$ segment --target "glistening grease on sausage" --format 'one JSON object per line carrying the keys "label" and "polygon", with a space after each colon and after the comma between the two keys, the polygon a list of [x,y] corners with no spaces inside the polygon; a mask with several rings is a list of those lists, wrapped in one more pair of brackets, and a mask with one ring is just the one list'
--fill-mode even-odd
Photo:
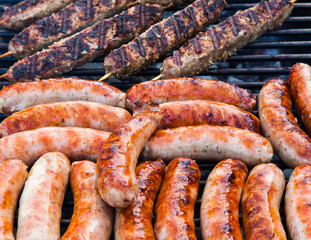
{"label": "glistening grease on sausage", "polygon": [[202,197],[201,204],[200,219],[202,236],[203,240],[223,240],[228,239],[243,240],[239,222],[239,205],[242,192],[247,176],[248,171],[246,167],[242,162],[236,160],[228,159],[219,162],[209,175],[206,183]]}
{"label": "glistening grease on sausage", "polygon": [[155,110],[155,111],[144,112],[144,114],[137,115],[127,122],[116,129],[105,142],[98,157],[97,163],[98,185],[100,193],[105,202],[114,207],[123,208],[135,203],[138,195],[138,184],[135,175],[135,169],[139,155],[144,146],[157,127],[163,117],[163,113],[160,111]]}

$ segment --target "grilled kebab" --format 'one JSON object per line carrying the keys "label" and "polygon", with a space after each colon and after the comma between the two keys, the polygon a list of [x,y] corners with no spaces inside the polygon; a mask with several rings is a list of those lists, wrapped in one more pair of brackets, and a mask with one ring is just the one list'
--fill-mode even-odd
{"label": "grilled kebab", "polygon": [[131,42],[111,52],[105,59],[105,68],[107,73],[116,75],[119,77],[126,77],[140,71],[159,58],[179,46],[185,41],[203,29],[217,18],[226,4],[226,0],[196,0],[195,2],[184,9],[177,12],[173,15],[152,26],[137,38]]}
{"label": "grilled kebab", "polygon": [[164,11],[163,7],[159,5],[142,4],[134,6],[120,14],[108,19],[103,20],[92,26],[74,35],[53,44],[47,49],[25,58],[16,63],[9,69],[7,73],[2,76],[13,82],[20,81],[29,81],[42,79],[60,75],[71,70],[75,67],[83,64],[96,58],[130,40],[156,22],[159,21]]}
{"label": "grilled kebab", "polygon": [[290,15],[293,8],[293,5],[290,0],[271,0],[269,1],[263,1],[251,8],[238,12],[224,21],[216,25],[210,27],[204,32],[200,33],[174,53],[173,56],[166,58],[163,63],[161,69],[161,78],[170,78],[186,76],[193,76],[207,69],[217,61],[224,60],[234,52],[251,42],[268,30],[274,29],[280,26]]}

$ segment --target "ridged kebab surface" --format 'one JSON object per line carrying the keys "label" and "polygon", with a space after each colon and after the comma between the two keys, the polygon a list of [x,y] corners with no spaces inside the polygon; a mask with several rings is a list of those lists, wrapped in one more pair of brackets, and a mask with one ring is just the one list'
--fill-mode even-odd
{"label": "ridged kebab surface", "polygon": [[60,75],[71,70],[75,67],[90,61],[114,48],[118,47],[122,44],[132,39],[138,34],[160,19],[164,10],[160,5],[147,5],[137,5],[109,19],[106,19],[74,35],[53,44],[47,49],[25,58],[12,66],[8,71],[6,77],[10,81],[28,81],[37,80]]}
{"label": "ridged kebab surface", "polygon": [[120,0],[116,1],[106,0],[78,0],[58,12],[53,14],[50,16],[36,22],[13,37],[9,44],[9,51],[12,51],[14,56],[20,59],[33,54],[33,53],[46,47],[57,41],[73,34],[81,30],[94,24],[99,21],[112,16],[122,11],[133,0]]}
{"label": "ridged kebab surface", "polygon": [[225,0],[196,0],[195,2],[184,9],[156,24],[151,27],[137,38],[128,44],[121,47],[111,52],[105,59],[105,69],[107,73],[111,72],[119,77],[125,77],[141,71],[151,63],[155,61],[161,56],[178,47],[185,41],[197,33],[216,20],[222,10],[226,4]]}
{"label": "ridged kebab surface", "polygon": [[162,78],[167,78],[187,76],[193,76],[206,70],[217,61],[225,59],[238,49],[243,47],[254,40],[268,30],[276,28],[282,24],[285,19],[289,17],[293,8],[293,4],[288,0],[271,0],[269,1],[263,1],[256,5],[255,7],[238,12],[224,21],[211,27],[206,31],[198,34],[185,45],[175,52],[172,56],[165,59],[161,68],[161,74]]}
{"label": "ridged kebab surface", "polygon": [[21,2],[10,7],[4,7],[5,11],[1,17],[0,21],[3,21],[2,25],[7,28],[15,30],[19,30],[29,25],[33,22],[46,16],[48,16],[57,11],[61,9],[72,2],[77,0],[53,0],[51,5],[51,0],[26,0]]}

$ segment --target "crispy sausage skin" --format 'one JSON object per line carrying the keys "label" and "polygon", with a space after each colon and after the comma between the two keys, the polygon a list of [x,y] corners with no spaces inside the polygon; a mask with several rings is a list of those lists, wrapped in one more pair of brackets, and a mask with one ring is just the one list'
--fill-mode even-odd
{"label": "crispy sausage skin", "polygon": [[194,220],[194,208],[198,193],[200,178],[201,176],[199,168],[193,159],[178,157],[168,164],[166,175],[160,188],[155,207],[155,222],[154,229],[157,240],[196,240]]}
{"label": "crispy sausage skin", "polygon": [[282,240],[287,240],[286,235],[281,222],[279,210],[281,200],[285,185],[285,178],[282,171],[274,164],[260,164],[252,169],[245,185],[242,196],[242,215],[243,229],[247,240],[269,239]]}
{"label": "crispy sausage skin", "polygon": [[243,187],[247,177],[248,171],[245,165],[239,161],[231,159],[220,161],[209,175],[206,183],[202,197],[201,204],[200,219],[202,236],[203,240],[227,240],[225,239],[243,240],[239,222],[239,205]]}
{"label": "crispy sausage skin", "polygon": [[289,75],[288,82],[291,94],[298,112],[298,114],[302,120],[310,136],[311,134],[311,95],[310,91],[311,87],[311,68],[308,64],[300,63],[296,63],[292,68]]}
{"label": "crispy sausage skin", "polygon": [[180,127],[172,129],[159,130],[151,137],[143,150],[142,155],[142,159],[155,159],[160,158],[165,161],[169,161],[179,156],[189,157],[203,162],[214,161],[219,161],[231,157],[239,160],[243,162],[248,166],[254,166],[260,163],[270,162],[273,155],[273,150],[271,145],[267,139],[256,133],[246,130],[224,126],[200,125],[198,126]]}
{"label": "crispy sausage skin", "polygon": [[176,79],[172,79],[153,81],[148,81],[141,83],[135,85],[128,90],[126,94],[126,108],[132,111],[134,107],[141,107],[145,105],[156,104],[160,104],[165,102],[187,100],[207,100],[225,103],[236,106],[247,111],[252,111],[256,104],[256,100],[255,96],[245,89],[240,88],[235,85],[219,81],[203,79],[189,78],[178,78]]}
{"label": "crispy sausage skin", "polygon": [[304,240],[311,239],[311,222],[310,218],[311,214],[311,166],[307,165],[302,165],[295,168],[291,175],[288,183],[286,187],[285,202],[285,210],[287,226],[289,234],[292,240]]}
{"label": "crispy sausage skin", "polygon": [[69,177],[70,169],[70,162],[64,153],[57,152],[51,152],[46,154],[45,154],[36,161],[29,174],[28,180],[26,182],[20,201],[18,219],[17,240],[40,240],[44,239],[49,240],[58,240],[60,237],[60,223],[62,210],[62,206],[65,193]]}
{"label": "crispy sausage skin", "polygon": [[68,126],[89,128],[112,132],[119,126],[131,118],[131,115],[124,109],[110,106],[99,103],[84,101],[68,101],[66,102],[62,102],[42,104],[31,107],[16,113],[3,120],[0,126],[0,135],[3,137],[19,132],[29,130],[45,127],[57,126],[62,127],[70,127]]}
{"label": "crispy sausage skin", "polygon": [[138,184],[135,175],[135,170],[138,157],[146,142],[156,129],[163,117],[163,112],[154,110],[156,111],[143,112],[145,113],[138,115],[116,129],[105,142],[98,157],[97,164],[98,183],[99,191],[103,199],[111,206],[119,208],[124,208],[129,206],[136,202],[138,191]]}
{"label": "crispy sausage skin", "polygon": [[108,84],[96,81],[77,79],[79,78],[59,78],[57,79],[50,79],[38,81],[18,83],[3,87],[0,91],[0,113],[10,114],[38,104],[58,102],[80,100],[96,102],[112,106],[125,108],[125,94],[118,89]]}
{"label": "crispy sausage skin", "polygon": [[287,81],[279,79],[272,79],[264,85],[259,95],[258,102],[258,108],[262,131],[272,144],[275,151],[286,165],[293,168],[299,165],[311,163],[311,140],[305,132],[300,129],[294,116],[291,110],[292,105],[290,96],[290,92],[287,83]]}
{"label": "crispy sausage skin", "polygon": [[109,240],[113,226],[113,209],[103,201],[99,193],[97,185],[96,164],[90,161],[82,160],[84,161],[74,162],[72,165],[70,173],[70,182],[74,197],[74,212],[70,224],[67,229],[61,240],[83,239],[88,240]]}
{"label": "crispy sausage skin", "polygon": [[155,240],[155,237],[152,224],[152,217],[154,202],[159,188],[163,178],[165,174],[166,164],[161,160],[159,159],[155,161],[148,161],[142,162],[137,166],[136,171],[136,177],[138,182],[139,190],[137,200],[135,204],[126,208],[116,210],[115,229],[115,240]]}
{"label": "crispy sausage skin", "polygon": [[[238,128],[245,129],[258,133],[260,133],[260,126],[259,119],[252,114],[234,106],[227,104],[214,102],[203,100],[188,100],[184,101],[176,101],[163,103],[158,106],[163,110],[165,114],[163,119],[158,128],[159,129],[174,128],[183,126],[200,125],[208,124],[210,125],[229,126]],[[140,108],[136,110],[138,111],[134,111],[134,115],[138,112],[140,112]]]}
{"label": "crispy sausage skin", "polygon": [[55,151],[59,151],[65,153],[72,161],[85,159],[87,158],[95,162],[103,144],[107,139],[111,133],[87,128],[69,127],[59,128],[61,127],[47,127],[34,130],[31,130],[13,134],[9,136],[0,139],[0,162],[10,159],[15,158],[21,159],[28,166],[32,165],[39,157],[48,152]]}
{"label": "crispy sausage skin", "polygon": [[25,182],[28,176],[27,167],[21,160],[13,159],[4,162],[0,164],[0,235],[2,240],[15,240],[13,233],[13,229],[14,215],[16,208],[19,196],[23,188]]}

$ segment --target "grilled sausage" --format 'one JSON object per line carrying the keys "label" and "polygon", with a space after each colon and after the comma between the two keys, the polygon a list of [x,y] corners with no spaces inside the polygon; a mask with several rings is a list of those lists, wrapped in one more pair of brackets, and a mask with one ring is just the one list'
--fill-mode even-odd
{"label": "grilled sausage", "polygon": [[68,181],[70,169],[70,162],[65,155],[59,152],[52,152],[45,154],[39,158],[30,171],[28,179],[25,184],[25,187],[21,196],[19,207],[18,218],[17,240],[40,240],[44,239],[49,240],[58,240],[60,237],[60,224],[62,209],[62,205]]}
{"label": "grilled sausage", "polygon": [[[163,119],[158,128],[159,129],[173,128],[182,126],[201,125],[207,124],[211,125],[228,126],[249,130],[260,134],[260,124],[258,118],[252,114],[248,112],[242,110],[234,106],[222,103],[218,103],[209,101],[199,100],[189,100],[187,101],[179,101],[163,103],[158,106],[163,110],[165,114]],[[134,117],[137,112],[143,111],[139,109],[136,111],[134,111]]]}
{"label": "grilled sausage", "polygon": [[18,83],[3,87],[0,91],[0,113],[10,114],[24,109],[39,104],[57,102],[79,100],[89,101],[101,103],[112,106],[123,107],[125,106],[125,94],[118,89],[107,84],[96,81],[85,80],[74,78],[61,79],[50,79],[38,81],[22,83]]}
{"label": "grilled sausage", "polygon": [[136,169],[136,177],[138,182],[139,190],[137,200],[135,204],[126,208],[116,210],[115,229],[115,240],[155,240],[155,237],[152,224],[152,217],[153,209],[155,198],[163,178],[165,174],[165,170],[166,166],[162,160],[159,159],[155,161],[146,161],[139,164]]}
{"label": "grilled sausage", "polygon": [[260,163],[270,162],[273,155],[273,150],[271,145],[267,139],[256,133],[246,130],[224,126],[201,125],[197,126],[182,127],[164,130],[158,130],[149,140],[142,152],[142,159],[155,159],[160,158],[165,161],[169,161],[179,156],[189,157],[203,162],[218,161],[228,158],[232,158],[240,160],[248,166],[254,166]]}
{"label": "grilled sausage", "polygon": [[104,54],[130,40],[161,18],[164,8],[158,5],[148,5],[137,5],[109,19],[105,19],[90,27],[74,35],[53,44],[47,49],[25,58],[14,64],[7,72],[4,76],[10,81],[14,82],[19,81],[29,81],[58,76],[66,72],[71,71],[74,67],[79,66]]}
{"label": "grilled sausage", "polygon": [[254,40],[268,30],[274,29],[280,26],[289,16],[293,8],[293,5],[290,0],[265,0],[253,7],[239,12],[220,23],[211,27],[206,31],[198,34],[186,44],[176,51],[172,56],[165,59],[161,67],[161,78],[168,78],[188,76],[194,76],[206,70],[217,61],[224,60],[238,49],[243,47]]}
{"label": "grilled sausage", "polygon": [[201,174],[196,162],[188,158],[180,158],[175,159],[171,162],[168,165],[166,174],[159,192],[155,207],[155,224],[154,229],[157,240],[182,240],[180,239],[196,240],[194,220],[194,208],[198,193],[200,178]]}
{"label": "grilled sausage", "polygon": [[245,185],[242,196],[242,218],[244,234],[247,240],[269,239],[282,240],[287,240],[286,235],[281,222],[279,211],[280,203],[285,185],[285,179],[281,170],[275,164],[261,164],[252,169]]}
{"label": "grilled sausage", "polygon": [[[91,26],[100,21],[106,18],[111,17],[125,9],[127,5],[134,1],[130,0],[113,1],[101,0],[94,1],[82,0],[78,0],[56,13],[33,24],[18,34],[13,37],[9,44],[9,51],[12,51],[13,55],[19,59],[29,56],[42,49],[46,48],[51,44],[82,30],[87,27]],[[99,35],[103,34],[102,31]]]}
{"label": "grilled sausage", "polygon": [[311,112],[311,95],[309,91],[310,87],[311,79],[311,68],[309,65],[301,63],[296,63],[292,68],[289,75],[288,82],[292,98],[293,98],[298,114],[302,120],[306,128],[310,136],[311,134],[311,118],[310,120]]}
{"label": "grilled sausage", "polygon": [[195,2],[184,9],[177,12],[159,23],[154,25],[138,37],[131,42],[111,52],[105,59],[104,65],[106,72],[111,73],[123,78],[129,76],[142,70],[165,54],[180,46],[184,42],[188,39],[204,29],[207,26],[214,22],[226,5],[226,0],[196,0]]}
{"label": "grilled sausage", "polygon": [[193,100],[207,100],[225,103],[236,106],[247,111],[252,111],[256,104],[256,100],[255,96],[245,89],[240,88],[235,85],[220,81],[190,78],[183,78],[179,79],[173,79],[154,81],[148,81],[137,84],[131,87],[126,94],[126,108],[132,111],[134,107],[141,107],[152,104],[159,104],[170,101]]}
{"label": "grilled sausage", "polygon": [[158,125],[163,117],[163,113],[156,111],[147,113],[146,111],[144,114],[138,115],[116,129],[105,142],[98,157],[97,164],[98,185],[99,191],[103,199],[111,206],[119,208],[124,208],[129,206],[136,202],[138,191],[138,184],[135,175],[135,170],[139,154],[147,141],[156,129]]}
{"label": "grilled sausage", "polygon": [[209,175],[203,193],[201,203],[200,218],[202,237],[203,240],[219,240],[226,239],[243,240],[239,222],[239,204],[244,184],[246,180],[248,171],[246,167],[242,162],[230,159],[219,162]]}
{"label": "grilled sausage", "polygon": [[67,229],[61,240],[71,240],[75,239],[94,240],[109,240],[113,226],[113,209],[103,201],[98,191],[97,185],[96,164],[92,162],[83,160],[85,161],[73,162],[70,173],[70,182],[74,197],[74,212],[72,216],[70,224]]}
{"label": "grilled sausage", "polygon": [[103,144],[110,134],[109,132],[100,131],[87,128],[69,127],[59,128],[61,127],[47,127],[16,133],[0,139],[0,162],[10,159],[15,158],[21,159],[28,166],[32,165],[39,157],[48,152],[55,151],[59,151],[65,153],[72,161],[86,159],[86,158],[91,160],[96,161],[99,152]]}
{"label": "grilled sausage", "polygon": [[311,166],[306,165],[302,165],[295,168],[291,175],[288,183],[286,187],[285,202],[285,210],[287,226],[288,231],[290,236],[292,240],[304,240],[311,239],[311,223],[310,219],[311,211],[311,203],[310,205],[311,197]]}
{"label": "grilled sausage", "polygon": [[3,14],[0,19],[0,24],[5,27],[11,29],[16,30],[20,30],[25,27],[26,27],[37,20],[50,15],[54,12],[56,12],[76,0],[52,0],[54,1],[48,0],[24,0],[15,5],[8,7],[4,7],[5,12]]}
{"label": "grilled sausage", "polygon": [[15,240],[13,233],[14,212],[15,212],[19,196],[23,188],[25,182],[28,176],[27,167],[21,160],[14,159],[10,160],[4,162],[0,164],[0,207],[0,233],[1,239],[6,240]]}
{"label": "grilled sausage", "polygon": [[299,165],[311,163],[311,140],[305,132],[300,129],[294,116],[291,110],[292,105],[290,96],[290,92],[286,81],[279,79],[272,79],[264,85],[259,95],[258,102],[258,107],[260,120],[263,134],[267,137],[273,146],[274,149],[284,163],[290,167],[295,167]]}
{"label": "grilled sausage", "polygon": [[45,127],[54,126],[66,127],[71,126],[78,127],[91,128],[106,131],[114,131],[114,129],[131,118],[131,115],[126,110],[98,103],[83,101],[66,101],[68,102],[63,102],[44,104],[34,106],[16,113],[3,120],[0,126],[0,136],[7,136],[18,132]]}

